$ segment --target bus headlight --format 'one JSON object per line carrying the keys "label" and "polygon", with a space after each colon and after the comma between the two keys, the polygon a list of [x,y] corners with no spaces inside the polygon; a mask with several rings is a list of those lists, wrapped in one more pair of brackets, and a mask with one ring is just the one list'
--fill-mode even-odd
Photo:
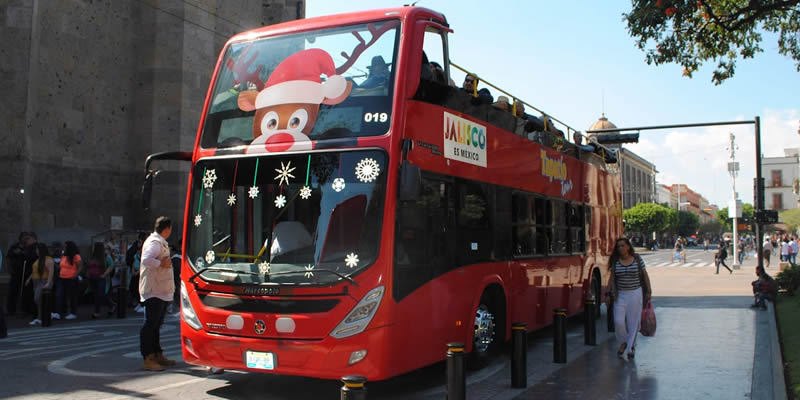
{"label": "bus headlight", "polygon": [[332,331],[331,336],[337,338],[345,338],[359,333],[365,330],[368,325],[375,314],[382,299],[384,292],[384,286],[379,286],[367,293],[364,297],[348,314],[336,328]]}
{"label": "bus headlight", "polygon": [[180,293],[181,303],[181,311],[182,319],[195,330],[199,330],[203,327],[197,315],[194,310],[189,298],[187,290],[183,281],[181,281]]}

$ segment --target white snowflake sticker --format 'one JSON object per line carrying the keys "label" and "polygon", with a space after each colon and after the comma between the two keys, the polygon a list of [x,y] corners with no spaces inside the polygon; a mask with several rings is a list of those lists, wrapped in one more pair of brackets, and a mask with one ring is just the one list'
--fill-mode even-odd
{"label": "white snowflake sticker", "polygon": [[356,166],[355,171],[356,177],[362,182],[371,182],[376,179],[380,172],[380,168],[378,162],[370,158],[366,158],[359,161]]}
{"label": "white snowflake sticker", "polygon": [[305,272],[304,274],[306,278],[310,278],[313,277],[314,273],[313,272],[314,266],[313,265],[309,265],[305,266]]}
{"label": "white snowflake sticker", "polygon": [[332,184],[332,188],[337,192],[341,192],[345,187],[345,182],[343,178],[335,178]]}
{"label": "white snowflake sticker", "polygon": [[203,179],[202,177],[203,187],[206,189],[212,189],[215,182],[217,178],[215,171],[215,169],[209,169],[211,170],[206,170]]}
{"label": "white snowflake sticker", "polygon": [[197,228],[198,227],[201,225],[202,221],[202,217],[199,213],[195,216],[194,220],[194,224]]}
{"label": "white snowflake sticker", "polygon": [[249,188],[248,193],[249,197],[253,199],[255,199],[259,194],[259,189],[257,186],[253,186]]}
{"label": "white snowflake sticker", "polygon": [[283,208],[286,204],[286,197],[283,195],[278,195],[274,201],[275,206],[278,208]]}
{"label": "white snowflake sticker", "polygon": [[227,201],[227,205],[229,206],[233,206],[237,203],[236,202],[237,199],[235,194],[232,193],[228,196]]}
{"label": "white snowflake sticker", "polygon": [[308,186],[304,186],[300,191],[299,194],[302,199],[306,199],[310,198],[311,194],[311,190]]}
{"label": "white snowflake sticker", "polygon": [[346,256],[345,263],[349,268],[353,268],[357,266],[359,261],[358,257],[355,253],[351,253]]}
{"label": "white snowflake sticker", "polygon": [[296,178],[290,173],[297,168],[291,166],[291,160],[285,166],[283,162],[281,162],[281,169],[274,169],[278,174],[274,179],[279,181],[279,185],[283,184],[284,180],[288,185],[289,181],[289,178]]}
{"label": "white snowflake sticker", "polygon": [[270,270],[270,264],[266,261],[262,261],[259,265],[259,272],[262,274],[269,274]]}
{"label": "white snowflake sticker", "polygon": [[212,250],[208,250],[205,256],[205,261],[209,264],[213,263],[215,259],[215,252]]}

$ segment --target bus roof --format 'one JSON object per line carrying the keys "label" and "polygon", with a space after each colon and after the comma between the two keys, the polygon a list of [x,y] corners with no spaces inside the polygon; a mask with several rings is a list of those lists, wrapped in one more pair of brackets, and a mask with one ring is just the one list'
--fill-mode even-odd
{"label": "bus roof", "polygon": [[335,26],[340,26],[375,20],[391,18],[398,18],[402,20],[417,16],[431,19],[447,26],[446,17],[441,13],[422,7],[407,6],[403,7],[380,9],[322,16],[313,18],[295,20],[254,29],[234,35],[227,43],[252,39],[256,37],[271,36],[314,30]]}

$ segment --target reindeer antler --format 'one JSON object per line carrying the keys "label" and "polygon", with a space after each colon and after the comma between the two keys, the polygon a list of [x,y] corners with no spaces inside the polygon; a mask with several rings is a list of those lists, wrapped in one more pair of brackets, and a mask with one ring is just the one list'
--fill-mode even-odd
{"label": "reindeer antler", "polygon": [[354,48],[350,55],[346,54],[344,51],[340,53],[347,61],[341,66],[336,69],[336,74],[340,75],[347,71],[351,67],[364,51],[372,45],[386,32],[398,26],[400,21],[394,20],[385,22],[378,30],[372,23],[368,24],[367,28],[372,35],[372,37],[369,42],[366,42],[357,31],[352,31],[352,33],[359,42]]}
{"label": "reindeer antler", "polygon": [[260,78],[260,73],[264,65],[259,65],[254,72],[248,72],[251,65],[256,59],[259,53],[256,50],[250,59],[246,59],[252,47],[252,42],[241,53],[237,61],[234,61],[232,57],[226,60],[226,67],[234,73],[235,79],[234,84],[240,83],[251,82],[255,84],[258,90],[260,90],[264,87],[264,83]]}

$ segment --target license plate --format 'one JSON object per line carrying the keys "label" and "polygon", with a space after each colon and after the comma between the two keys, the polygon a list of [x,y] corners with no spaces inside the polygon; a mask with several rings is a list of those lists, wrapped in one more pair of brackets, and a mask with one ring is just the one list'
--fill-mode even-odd
{"label": "license plate", "polygon": [[274,354],[270,352],[264,352],[246,351],[246,364],[248,368],[256,369],[260,369],[273,370],[275,367],[274,358]]}

